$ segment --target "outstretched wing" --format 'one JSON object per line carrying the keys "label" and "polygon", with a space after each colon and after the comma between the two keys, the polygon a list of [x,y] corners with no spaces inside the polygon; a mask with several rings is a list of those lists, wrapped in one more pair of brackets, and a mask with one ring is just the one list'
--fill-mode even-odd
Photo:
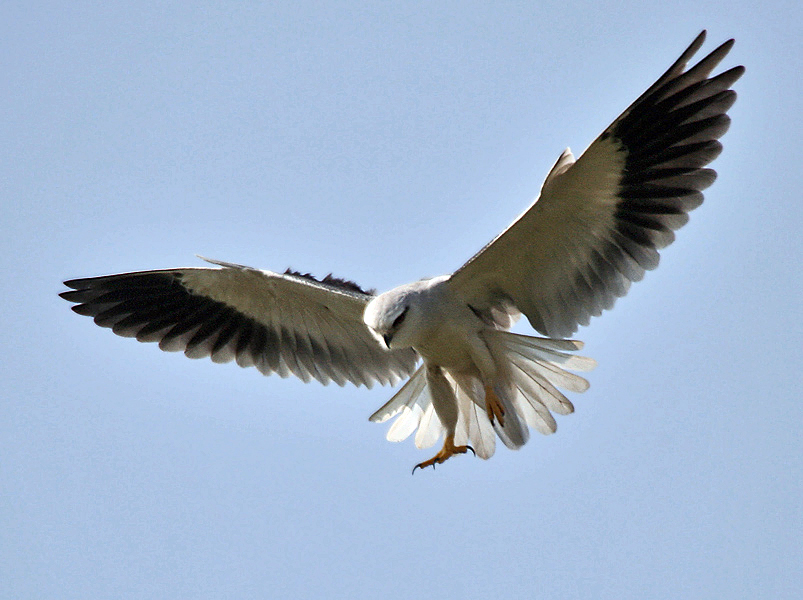
{"label": "outstretched wing", "polygon": [[363,308],[372,296],[351,283],[331,278],[319,281],[309,276],[292,273],[281,274],[210,260],[222,268],[193,268],[147,271],[73,280],[64,283],[74,290],[61,293],[61,297],[78,304],[72,309],[79,314],[93,317],[98,325],[111,328],[116,334],[146,342],[158,342],[161,350],[182,351],[190,358],[211,357],[214,362],[236,361],[242,367],[254,366],[265,374],[277,373],[283,377],[293,374],[305,381],[313,378],[325,384],[332,380],[342,386],[346,381],[369,387],[376,381],[382,384],[393,384],[413,372],[418,356],[411,350],[388,351],[380,345],[362,321]]}
{"label": "outstretched wing", "polygon": [[708,77],[733,46],[733,39],[723,44],[687,71],[686,64],[704,42],[705,30],[663,75],[595,140],[576,162],[567,149],[546,177],[539,199],[511,226],[450,277],[450,285],[474,308],[487,314],[496,309],[522,311],[536,330],[553,337],[567,337],[626,293],[631,282],[642,279],[645,271],[657,267],[660,249],[674,241],[674,232],[688,221],[688,212],[702,204],[702,191],[713,182],[717,173],[703,167],[715,159],[723,148],[718,141],[731,123],[726,113],[737,97],[731,86],[745,71],[740,65],[713,77]]}

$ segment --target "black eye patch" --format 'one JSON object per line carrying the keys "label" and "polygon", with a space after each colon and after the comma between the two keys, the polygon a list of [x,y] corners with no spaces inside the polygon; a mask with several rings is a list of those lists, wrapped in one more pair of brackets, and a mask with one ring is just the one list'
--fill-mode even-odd
{"label": "black eye patch", "polygon": [[406,316],[408,310],[406,307],[405,309],[394,321],[392,325],[392,330],[397,330],[404,320]]}

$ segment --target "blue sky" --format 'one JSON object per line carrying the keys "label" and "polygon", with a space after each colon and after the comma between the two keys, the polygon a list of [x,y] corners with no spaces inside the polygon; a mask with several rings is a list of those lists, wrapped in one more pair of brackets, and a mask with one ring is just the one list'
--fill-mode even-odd
{"label": "blue sky", "polygon": [[[0,596],[11,598],[528,597],[559,598],[794,598],[803,585],[803,487],[800,324],[803,317],[800,80],[802,10],[799,3],[546,2],[308,3],[3,3],[0,12],[3,84],[0,138],[7,157],[0,166],[2,292],[6,341],[0,361]],[[715,183],[656,271],[577,336],[599,364],[587,393],[573,396],[576,414],[560,418],[557,435],[535,436],[517,453],[501,448],[489,462],[463,457],[411,477],[411,465],[430,457],[408,441],[392,445],[368,418],[392,390],[326,387],[163,353],[96,327],[57,297],[63,279],[151,268],[201,265],[194,254],[270,269],[333,273],[379,289],[452,271],[514,219],[533,200],[549,167],[568,144],[577,154],[670,64],[702,28],[710,30],[706,50],[732,36],[738,42],[723,66],[746,65]]]}

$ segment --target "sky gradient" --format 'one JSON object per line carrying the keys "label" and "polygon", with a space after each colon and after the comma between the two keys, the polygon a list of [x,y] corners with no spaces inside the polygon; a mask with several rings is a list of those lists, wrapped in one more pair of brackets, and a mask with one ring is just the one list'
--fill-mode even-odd
{"label": "sky gradient", "polygon": [[[798,2],[743,3],[562,2],[317,3],[3,3],[0,14],[3,73],[0,182],[5,340],[0,365],[0,598],[357,598],[796,598],[803,586],[803,472],[800,389],[803,242],[800,61],[803,12]],[[599,365],[552,437],[535,434],[518,453],[501,447],[489,462],[465,456],[411,477],[410,468],[433,453],[383,440],[387,428],[366,418],[393,394],[390,388],[327,387],[164,353],[98,328],[57,296],[65,279],[133,270],[203,265],[194,254],[273,270],[296,269],[322,276],[330,272],[380,290],[456,269],[527,207],[565,146],[578,154],[669,65],[704,27],[710,34],[700,56],[731,36],[737,44],[722,66],[746,65],[714,185],[660,263],[611,310],[577,333]]]}

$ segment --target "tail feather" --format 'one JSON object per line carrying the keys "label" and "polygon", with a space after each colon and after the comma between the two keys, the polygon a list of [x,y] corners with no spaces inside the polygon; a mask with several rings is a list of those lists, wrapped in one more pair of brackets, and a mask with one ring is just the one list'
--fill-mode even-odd
{"label": "tail feather", "polygon": [[456,436],[457,445],[470,444],[477,457],[486,460],[495,453],[496,434],[484,411],[465,394],[460,394],[458,398],[460,410],[460,416]]}
{"label": "tail feather", "polygon": [[536,373],[553,384],[567,390],[579,393],[586,391],[589,387],[589,382],[584,378],[580,376],[566,371],[559,366],[541,361],[530,361],[529,366],[535,374]]}
{"label": "tail feather", "polygon": [[398,391],[392,398],[372,415],[368,419],[373,422],[384,422],[391,418],[400,412],[405,408],[411,408],[417,403],[426,403],[422,396],[426,397],[425,391],[426,387],[425,366],[421,365],[410,378]]}
{"label": "tail feather", "polygon": [[401,413],[389,429],[386,436],[387,440],[393,442],[399,442],[404,440],[412,434],[419,425],[424,411],[419,405],[415,405],[411,408],[406,406],[401,409]]}
{"label": "tail feather", "polygon": [[[589,386],[587,379],[566,370],[585,371],[592,370],[597,363],[592,359],[566,353],[582,348],[583,342],[526,336],[499,330],[486,330],[485,338],[502,376],[493,389],[505,412],[504,419],[491,422],[486,411],[485,386],[477,377],[457,375],[444,372],[457,400],[458,417],[455,432],[455,444],[470,444],[479,458],[487,459],[494,454],[497,436],[510,448],[515,449],[527,443],[530,427],[545,435],[556,431],[557,424],[552,414],[570,414],[574,409],[572,403],[557,387],[583,393]],[[388,402],[370,417],[370,421],[383,422],[397,416],[387,433],[388,441],[402,441],[416,431],[415,442],[418,448],[431,447],[446,430],[435,411],[425,372],[426,368],[423,364]]]}
{"label": "tail feather", "polygon": [[555,432],[557,428],[557,424],[551,413],[540,403],[530,401],[527,397],[520,393],[515,400],[515,405],[518,412],[523,415],[527,426],[532,428],[542,434],[547,435]]}
{"label": "tail feather", "polygon": [[[496,331],[491,335],[501,338],[506,346],[511,350],[533,359],[559,365],[564,369],[570,369],[576,371],[592,371],[598,363],[592,358],[567,353],[565,352],[582,349],[583,343],[575,340],[555,340],[528,336],[502,331]],[[565,342],[559,345],[554,342]]]}
{"label": "tail feather", "polygon": [[526,366],[514,362],[512,373],[514,380],[522,395],[532,402],[540,403],[547,409],[561,415],[567,415],[574,412],[574,407],[570,400],[545,378],[538,374],[527,371]]}
{"label": "tail feather", "polygon": [[459,414],[455,437],[455,444],[460,445],[470,444],[477,457],[487,460],[495,453],[496,434],[487,416],[484,405],[484,392],[482,384],[477,378],[455,376],[455,394],[458,400],[458,406]]}
{"label": "tail feather", "polygon": [[434,405],[430,401],[429,405],[425,409],[421,418],[415,438],[416,447],[420,449],[427,448],[433,446],[444,431],[444,429],[437,414],[434,409]]}

